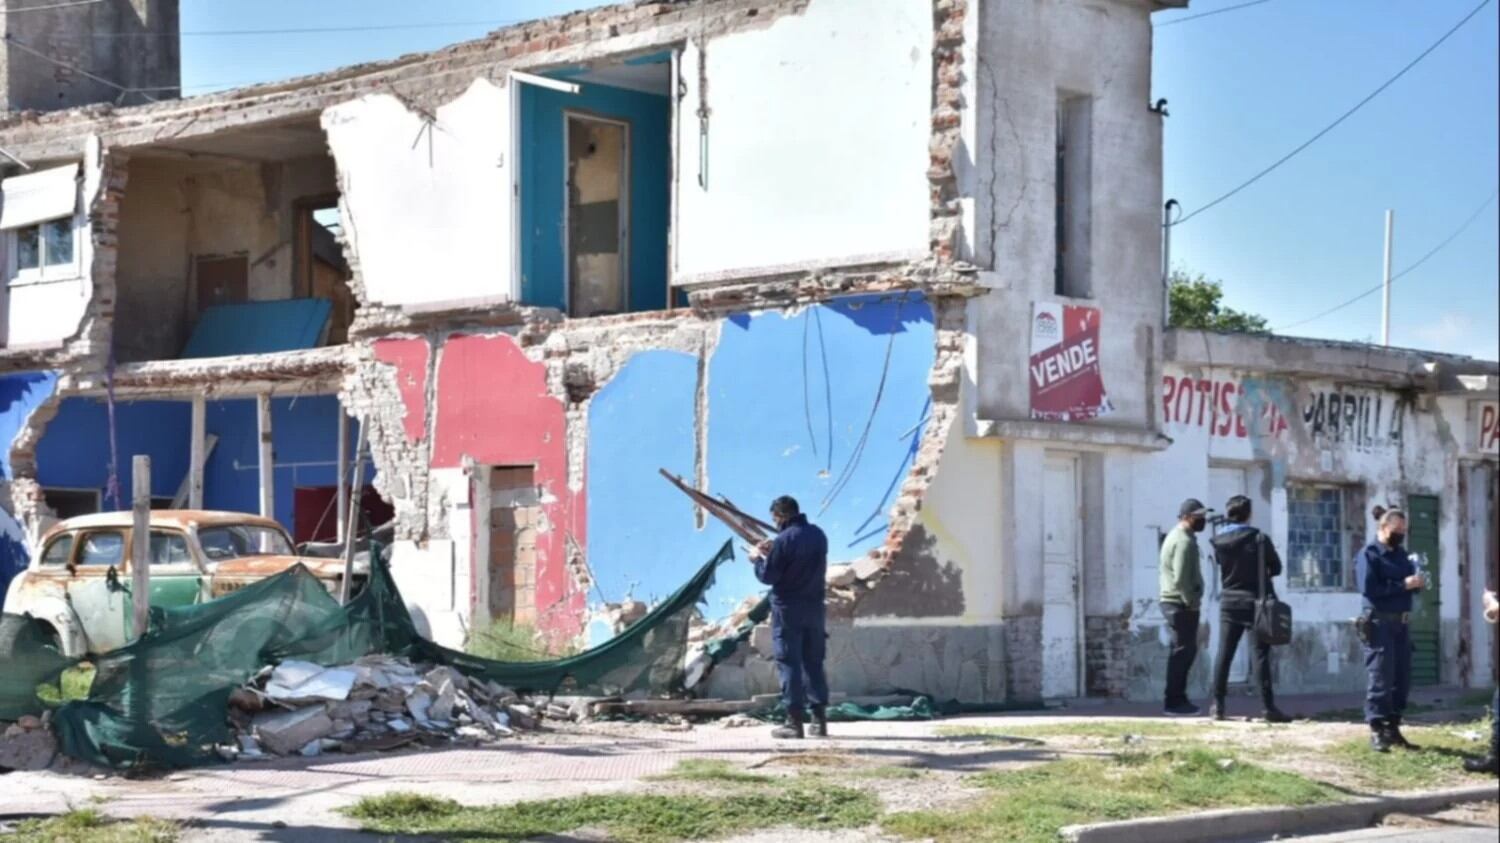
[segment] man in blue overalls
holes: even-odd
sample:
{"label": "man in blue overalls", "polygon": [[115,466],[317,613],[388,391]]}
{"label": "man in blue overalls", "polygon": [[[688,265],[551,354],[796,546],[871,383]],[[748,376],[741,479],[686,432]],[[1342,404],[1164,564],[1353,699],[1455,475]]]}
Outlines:
{"label": "man in blue overalls", "polygon": [[771,504],[771,513],[779,534],[772,540],[762,541],[753,557],[757,579],[771,587],[773,645],[788,722],[771,733],[777,738],[799,739],[804,737],[805,708],[810,701],[813,717],[812,736],[827,737],[827,706],[829,695],[824,666],[826,639],[824,594],[828,543],[824,532],[807,521],[795,499],[782,495]]}
{"label": "man in blue overalls", "polygon": [[1381,512],[1376,542],[1365,547],[1356,558],[1356,569],[1361,583],[1364,611],[1361,621],[1363,649],[1367,671],[1366,720],[1371,729],[1370,746],[1376,752],[1388,752],[1392,747],[1413,748],[1400,731],[1402,715],[1406,707],[1411,677],[1411,647],[1409,623],[1414,593],[1425,587],[1425,578],[1419,573],[1404,546],[1408,521],[1402,511],[1392,509]]}

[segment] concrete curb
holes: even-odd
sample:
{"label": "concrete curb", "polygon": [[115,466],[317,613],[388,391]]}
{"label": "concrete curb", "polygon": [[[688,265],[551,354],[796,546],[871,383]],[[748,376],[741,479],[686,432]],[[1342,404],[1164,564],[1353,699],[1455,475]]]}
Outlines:
{"label": "concrete curb", "polygon": [[1291,833],[1304,834],[1370,826],[1385,815],[1399,813],[1431,813],[1455,804],[1500,800],[1500,786],[1493,782],[1488,784],[1406,794],[1392,794],[1357,799],[1351,802],[1292,808],[1254,808],[1207,811],[1186,815],[1068,826],[1059,830],[1062,839],[1079,843],[1144,843],[1214,841]]}

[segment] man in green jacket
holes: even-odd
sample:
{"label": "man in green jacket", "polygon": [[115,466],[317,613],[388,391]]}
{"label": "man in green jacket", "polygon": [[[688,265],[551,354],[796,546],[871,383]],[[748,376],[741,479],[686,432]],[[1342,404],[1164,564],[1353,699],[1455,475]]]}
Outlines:
{"label": "man in green jacket", "polygon": [[1201,710],[1188,700],[1186,688],[1189,672],[1196,657],[1200,609],[1204,588],[1197,535],[1205,529],[1208,511],[1200,501],[1190,498],[1179,508],[1179,522],[1162,543],[1160,554],[1160,608],[1170,630],[1171,642],[1167,669],[1164,711],[1171,716],[1193,716]]}

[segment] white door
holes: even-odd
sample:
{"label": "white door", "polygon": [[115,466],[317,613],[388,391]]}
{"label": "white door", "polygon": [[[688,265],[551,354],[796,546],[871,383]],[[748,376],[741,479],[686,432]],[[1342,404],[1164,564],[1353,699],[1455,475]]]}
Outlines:
{"label": "white door", "polygon": [[[1247,494],[1247,479],[1245,469],[1236,467],[1211,467],[1209,477],[1209,498],[1207,505],[1222,514],[1229,497]],[[1202,558],[1208,562],[1203,572],[1207,586],[1203,617],[1209,624],[1210,639],[1216,665],[1219,636],[1219,604],[1221,588],[1219,569],[1213,558],[1211,546],[1203,548]],[[1243,636],[1232,663],[1229,680],[1232,684],[1249,682],[1250,654],[1253,644],[1251,636]],[[1257,513],[1252,512],[1252,523]]]}
{"label": "white door", "polygon": [[1076,457],[1047,457],[1043,491],[1044,564],[1042,636],[1043,650],[1042,692],[1048,698],[1080,696],[1080,531],[1081,511]]}

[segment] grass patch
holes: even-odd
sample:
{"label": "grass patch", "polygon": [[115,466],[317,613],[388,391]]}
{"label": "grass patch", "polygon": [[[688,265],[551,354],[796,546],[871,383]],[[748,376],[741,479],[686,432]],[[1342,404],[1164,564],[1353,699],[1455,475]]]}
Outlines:
{"label": "grass patch", "polygon": [[[754,830],[787,826],[802,829],[835,829],[865,826],[879,817],[880,807],[874,796],[847,788],[798,784],[781,789],[757,789],[713,797],[690,795],[640,794],[595,795],[481,808],[462,807],[445,800],[432,800],[428,811],[410,794],[396,794],[362,800],[346,812],[367,830],[385,834],[438,835],[450,840],[516,841],[547,834],[557,834],[585,828],[605,830],[611,839],[629,843],[665,843],[669,841],[706,839]],[[395,811],[402,806],[417,806],[417,810]]]}
{"label": "grass patch", "polygon": [[1478,732],[1482,737],[1477,740],[1466,739],[1454,728],[1403,726],[1403,733],[1420,748],[1414,752],[1395,748],[1386,754],[1370,750],[1367,736],[1337,743],[1326,751],[1327,757],[1351,775],[1362,786],[1382,790],[1421,789],[1483,776],[1466,774],[1461,768],[1461,757],[1483,752],[1490,726],[1488,720],[1468,726],[1464,731]]}
{"label": "grass patch", "polygon": [[674,771],[654,778],[665,780],[743,784],[765,784],[773,782],[773,777],[746,772],[732,765],[727,761],[707,759],[687,759],[679,762]]}
{"label": "grass patch", "polygon": [[845,778],[871,780],[912,780],[920,778],[926,774],[920,769],[890,765],[880,765],[863,767],[842,771],[839,775]]}
{"label": "grass patch", "polygon": [[576,648],[551,645],[530,625],[496,621],[485,627],[474,630],[465,645],[466,653],[493,660],[511,662],[527,662],[548,661],[576,654]]}
{"label": "grass patch", "polygon": [[1079,723],[997,727],[965,726],[960,725],[941,727],[936,731],[940,736],[1003,742],[1008,738],[1024,738],[1071,737],[1122,740],[1128,735],[1186,740],[1201,737],[1205,727],[1145,720],[1099,720]]}
{"label": "grass patch", "polygon": [[0,839],[41,843],[132,843],[170,843],[178,839],[179,829],[175,824],[149,817],[142,817],[131,820],[115,820],[93,809],[80,809],[52,818],[27,820],[18,824],[14,832],[1,836]]}
{"label": "grass patch", "polygon": [[86,699],[88,695],[95,676],[95,666],[89,663],[82,663],[63,671],[57,684],[46,684],[38,686],[37,695],[42,702],[50,706],[57,706],[70,701]]}
{"label": "grass patch", "polygon": [[1202,747],[1186,747],[1163,752],[1127,752],[1111,758],[1065,759],[1020,770],[984,773],[969,780],[994,792],[969,807],[891,814],[882,823],[887,832],[910,838],[930,838],[940,841],[1056,841],[1059,828],[1073,824],[1177,813],[1198,809],[1263,805],[1304,805],[1342,800],[1343,796],[1333,788],[1294,774],[1268,770]]}

